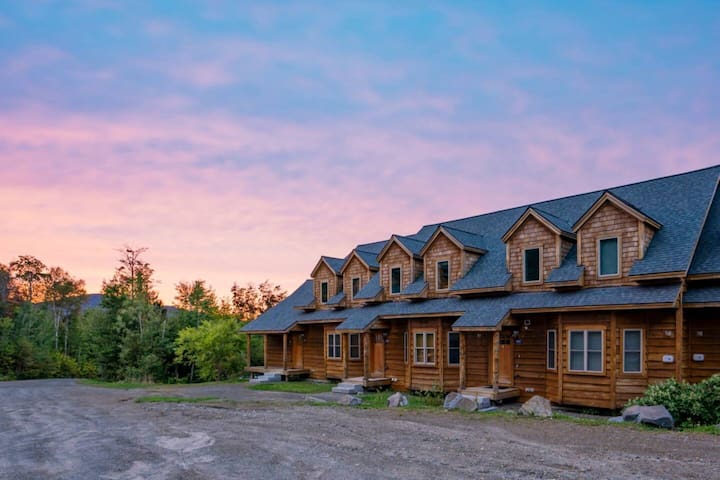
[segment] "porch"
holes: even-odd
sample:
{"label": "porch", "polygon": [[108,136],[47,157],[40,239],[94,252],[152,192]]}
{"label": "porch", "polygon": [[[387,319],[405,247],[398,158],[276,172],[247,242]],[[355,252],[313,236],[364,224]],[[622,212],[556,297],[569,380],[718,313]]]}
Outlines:
{"label": "porch", "polygon": [[361,386],[364,388],[375,389],[380,388],[387,387],[392,385],[392,378],[388,377],[353,377],[351,378],[346,378],[342,380],[342,383],[352,384]]}
{"label": "porch", "polygon": [[245,368],[245,371],[250,374],[250,379],[254,379],[256,375],[264,375],[271,374],[280,375],[286,382],[292,378],[300,378],[309,376],[311,372],[310,369],[300,368],[285,368],[277,367],[255,366],[250,366]]}

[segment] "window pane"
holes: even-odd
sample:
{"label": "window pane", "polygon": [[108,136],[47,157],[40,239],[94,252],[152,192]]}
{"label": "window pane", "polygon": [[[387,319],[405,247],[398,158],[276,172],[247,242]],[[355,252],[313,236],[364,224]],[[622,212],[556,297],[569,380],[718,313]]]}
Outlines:
{"label": "window pane", "polygon": [[437,289],[447,289],[449,284],[449,265],[448,261],[442,261],[437,263]]}
{"label": "window pane", "polygon": [[401,268],[391,268],[391,293],[400,293],[401,287]]}
{"label": "window pane", "polygon": [[598,331],[588,331],[587,334],[588,351],[602,351],[602,333]]}
{"label": "window pane", "polygon": [[624,347],[626,351],[640,351],[640,331],[625,331]]}
{"label": "window pane", "polygon": [[618,241],[616,237],[611,239],[605,239],[600,241],[600,275],[612,275],[618,273]]}
{"label": "window pane", "polygon": [[322,282],[321,285],[321,302],[323,303],[327,303],[328,299],[328,283],[326,282]]}
{"label": "window pane", "polygon": [[460,362],[460,354],[459,349],[455,348],[452,349],[448,351],[448,363],[451,364],[459,364]]}
{"label": "window pane", "polygon": [[525,250],[525,275],[524,279],[526,282],[539,281],[540,279],[540,252],[538,248]]}
{"label": "window pane", "polygon": [[434,334],[432,333],[426,333],[426,347],[429,348],[434,348]]}
{"label": "window pane", "polygon": [[641,372],[641,356],[640,352],[626,352],[624,356],[624,372]]}
{"label": "window pane", "polygon": [[598,372],[602,371],[602,356],[601,352],[588,352],[588,364],[587,371],[593,371]]}
{"label": "window pane", "polygon": [[435,361],[435,353],[434,348],[427,348],[427,363],[434,363]]}
{"label": "window pane", "polygon": [[570,370],[584,370],[584,353],[581,351],[577,352],[575,351],[571,351],[570,356]]}
{"label": "window pane", "polygon": [[579,350],[580,351],[584,350],[584,332],[580,331],[574,331],[570,333],[570,350],[573,351]]}
{"label": "window pane", "polygon": [[418,363],[424,363],[423,352],[424,354],[424,349],[420,348],[416,348],[415,351],[415,362]]}
{"label": "window pane", "polygon": [[459,333],[451,332],[448,336],[448,340],[449,348],[459,348]]}
{"label": "window pane", "polygon": [[424,347],[425,343],[424,342],[424,337],[422,333],[417,333],[415,339],[415,344],[416,348],[420,348]]}
{"label": "window pane", "polygon": [[555,341],[556,337],[556,331],[548,331],[547,338],[547,368],[552,369],[556,369],[556,345]]}
{"label": "window pane", "polygon": [[352,297],[354,298],[358,292],[360,288],[360,279],[358,278],[353,278],[352,281]]}

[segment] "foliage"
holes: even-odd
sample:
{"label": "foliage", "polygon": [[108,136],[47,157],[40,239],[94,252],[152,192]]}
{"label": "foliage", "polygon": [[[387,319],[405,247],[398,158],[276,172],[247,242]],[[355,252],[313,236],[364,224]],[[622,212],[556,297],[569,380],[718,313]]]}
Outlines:
{"label": "foliage", "polygon": [[200,378],[207,380],[221,380],[241,373],[246,364],[243,348],[245,336],[238,332],[239,328],[238,322],[231,318],[221,318],[213,321],[206,320],[196,327],[188,327],[179,332],[175,347],[176,361],[183,363],[192,363],[197,367]]}
{"label": "foliage", "polygon": [[[408,406],[403,408],[416,410],[429,409],[439,409],[442,405],[442,400],[438,403],[435,397],[430,395],[425,395],[413,393],[404,393],[408,399]],[[387,408],[387,399],[395,392],[389,391],[365,393],[359,395],[363,402],[359,408],[376,409],[382,409]]]}
{"label": "foliage", "polygon": [[235,283],[231,288],[232,298],[232,302],[235,312],[241,321],[249,321],[254,319],[267,309],[271,308],[281,301],[287,296],[286,292],[282,290],[280,286],[272,284],[267,280],[258,285],[249,282],[246,287],[240,287]]}
{"label": "foliage", "polygon": [[260,391],[272,391],[307,394],[325,393],[331,391],[333,384],[327,383],[309,382],[306,381],[302,382],[285,382],[261,384],[256,384],[249,387],[250,389]]}
{"label": "foliage", "polygon": [[720,374],[716,374],[711,377],[697,384],[689,384],[685,382],[679,382],[673,378],[661,383],[649,386],[644,395],[630,401],[627,405],[664,405],[672,415],[677,425],[684,427],[703,425],[714,425],[720,423]]}

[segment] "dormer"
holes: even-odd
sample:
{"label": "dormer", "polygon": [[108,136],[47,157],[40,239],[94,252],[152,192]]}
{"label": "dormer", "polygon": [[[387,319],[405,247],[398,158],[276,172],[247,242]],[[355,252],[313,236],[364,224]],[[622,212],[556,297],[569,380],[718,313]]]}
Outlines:
{"label": "dormer", "polygon": [[340,271],[345,261],[344,259],[322,256],[311,273],[311,277],[313,280],[313,286],[315,305],[319,307],[324,306],[336,306],[341,299],[337,296],[344,291],[343,290],[342,276]]}
{"label": "dormer", "polygon": [[357,246],[347,258],[340,270],[342,276],[343,288],[347,301],[355,303],[360,301],[354,297],[368,284],[371,278],[379,269],[379,265],[377,259],[377,253],[366,251]]}
{"label": "dormer", "polygon": [[379,270],[380,276],[379,280],[385,294],[386,299],[390,300],[403,298],[406,288],[422,276],[423,270],[422,258],[419,254],[425,243],[414,238],[397,235],[393,235],[388,241],[378,255]]}
{"label": "dormer", "polygon": [[516,221],[502,237],[506,247],[506,265],[512,276],[512,290],[530,290],[545,289],[552,285],[547,284],[551,272],[559,267],[574,244],[575,236],[568,222],[536,207],[529,207]]}
{"label": "dormer", "polygon": [[424,269],[424,277],[427,284],[428,297],[447,296],[452,285],[467,273],[482,255],[487,252],[483,236],[444,225],[440,225],[425,244],[420,253],[423,259]]}
{"label": "dormer", "polygon": [[643,258],[655,233],[661,228],[661,224],[613,193],[605,191],[572,227],[577,236],[577,263],[584,267],[584,283],[589,286],[594,285],[615,284],[627,282],[630,269],[635,261]]}

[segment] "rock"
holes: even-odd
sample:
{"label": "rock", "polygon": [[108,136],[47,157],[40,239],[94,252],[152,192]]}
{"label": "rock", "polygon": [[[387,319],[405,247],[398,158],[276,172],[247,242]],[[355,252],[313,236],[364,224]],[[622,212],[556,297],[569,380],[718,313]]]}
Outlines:
{"label": "rock", "polygon": [[388,398],[387,406],[393,408],[400,407],[404,407],[408,405],[408,400],[406,396],[399,392],[396,392]]}
{"label": "rock", "polygon": [[656,426],[663,428],[674,428],[674,419],[665,406],[661,405],[649,406],[638,406],[636,405],[626,408],[623,412],[622,416],[624,421],[639,423]]}
{"label": "rock", "polygon": [[615,416],[617,417],[612,417],[608,419],[608,422],[613,423],[622,423],[624,420],[623,416]]}
{"label": "rock", "polygon": [[475,399],[463,396],[460,397],[456,404],[454,408],[464,411],[469,412],[477,411],[478,405]]}
{"label": "rock", "polygon": [[536,394],[521,406],[518,412],[521,415],[544,417],[552,417],[552,410],[550,401],[543,397]]}
{"label": "rock", "polygon": [[489,397],[477,397],[476,402],[477,400],[477,405],[479,410],[483,411],[485,409],[492,407],[492,405],[491,401]]}
{"label": "rock", "polygon": [[457,403],[461,397],[463,396],[458,393],[454,392],[450,392],[445,398],[443,406],[446,409],[452,409],[456,408]]}
{"label": "rock", "polygon": [[336,402],[340,405],[351,406],[358,406],[362,404],[362,399],[356,396],[352,395],[344,395]]}
{"label": "rock", "polygon": [[490,406],[490,407],[479,409],[478,411],[482,413],[492,412],[498,410],[497,407],[493,406]]}

